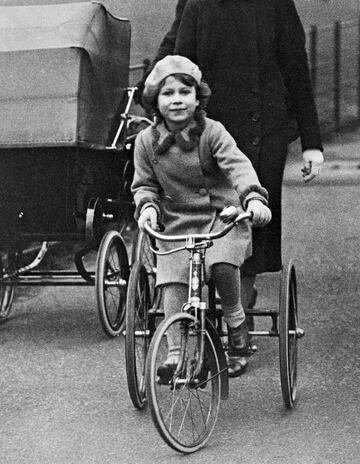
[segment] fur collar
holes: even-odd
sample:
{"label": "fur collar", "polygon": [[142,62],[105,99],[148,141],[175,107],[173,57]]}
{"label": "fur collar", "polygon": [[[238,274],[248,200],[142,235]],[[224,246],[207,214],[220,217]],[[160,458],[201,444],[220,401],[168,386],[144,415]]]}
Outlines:
{"label": "fur collar", "polygon": [[195,113],[193,121],[185,128],[180,131],[169,131],[166,127],[163,121],[157,122],[152,127],[152,131],[154,155],[160,155],[167,152],[172,145],[176,144],[184,151],[190,151],[198,145],[200,137],[205,128],[205,111],[199,111]]}

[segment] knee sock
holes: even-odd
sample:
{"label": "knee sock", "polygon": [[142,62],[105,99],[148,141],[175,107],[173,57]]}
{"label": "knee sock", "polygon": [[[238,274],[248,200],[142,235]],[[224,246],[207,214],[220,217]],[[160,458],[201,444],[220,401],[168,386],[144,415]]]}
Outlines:
{"label": "knee sock", "polygon": [[[167,318],[181,311],[182,306],[188,299],[188,286],[183,284],[169,284],[164,287],[164,302],[165,318]],[[176,326],[172,326],[170,330],[167,331],[168,352],[166,364],[176,364],[178,361],[180,350],[180,344],[179,327],[176,331]]]}
{"label": "knee sock", "polygon": [[214,282],[220,297],[225,322],[232,328],[237,327],[245,321],[245,313],[241,303],[240,282],[240,269],[237,267],[227,263],[218,263],[213,266],[213,274]]}

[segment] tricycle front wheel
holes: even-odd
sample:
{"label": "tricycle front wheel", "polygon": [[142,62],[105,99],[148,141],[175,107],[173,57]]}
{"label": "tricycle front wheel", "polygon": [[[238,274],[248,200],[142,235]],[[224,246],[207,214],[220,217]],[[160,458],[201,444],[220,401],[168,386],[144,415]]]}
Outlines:
{"label": "tricycle front wheel", "polygon": [[[146,363],[146,390],[152,418],[157,429],[162,438],[172,448],[183,453],[192,453],[203,447],[211,436],[217,420],[221,397],[221,374],[216,342],[212,337],[211,333],[205,330],[203,364],[199,374],[195,376],[199,355],[200,331],[197,320],[192,315],[185,313],[178,313],[162,321],[156,330],[151,342]],[[172,378],[165,382],[159,378],[159,368],[164,365],[168,352],[167,335],[172,334],[179,334],[180,349],[181,353],[179,363]]]}

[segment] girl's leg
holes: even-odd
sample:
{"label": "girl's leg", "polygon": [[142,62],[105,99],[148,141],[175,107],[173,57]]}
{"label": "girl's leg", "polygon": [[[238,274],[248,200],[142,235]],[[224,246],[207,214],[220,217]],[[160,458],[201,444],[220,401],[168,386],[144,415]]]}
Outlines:
{"label": "girl's leg", "polygon": [[[181,309],[183,304],[188,301],[188,286],[184,284],[173,283],[175,284],[169,284],[164,287],[164,304],[165,318],[168,318],[174,314],[178,313]],[[173,330],[169,330],[167,334],[168,350],[168,354],[166,364],[176,365],[178,361],[180,349],[180,337],[179,332],[175,330],[173,326]]]}
{"label": "girl's leg", "polygon": [[238,267],[225,263],[218,263],[213,266],[213,276],[214,282],[220,297],[225,321],[230,328],[235,328],[242,324],[245,320],[245,314],[241,300],[240,279],[240,271]]}
{"label": "girl's leg", "polygon": [[236,377],[242,374],[247,364],[247,362],[243,355],[250,355],[249,340],[247,326],[245,318],[245,313],[241,301],[240,276],[240,271],[238,267],[225,263],[220,263],[213,266],[213,276],[216,288],[220,296],[224,315],[224,319],[228,326],[229,348],[229,368],[228,373],[230,377]]}

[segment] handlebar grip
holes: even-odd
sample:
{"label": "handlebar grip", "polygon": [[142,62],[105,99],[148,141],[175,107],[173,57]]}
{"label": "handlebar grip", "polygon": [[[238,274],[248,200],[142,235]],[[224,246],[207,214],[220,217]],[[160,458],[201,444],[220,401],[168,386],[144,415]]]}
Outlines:
{"label": "handlebar grip", "polygon": [[237,217],[235,216],[238,216],[238,211],[236,207],[234,206],[229,206],[225,208],[220,212],[220,219],[223,220],[225,219],[230,220]]}

